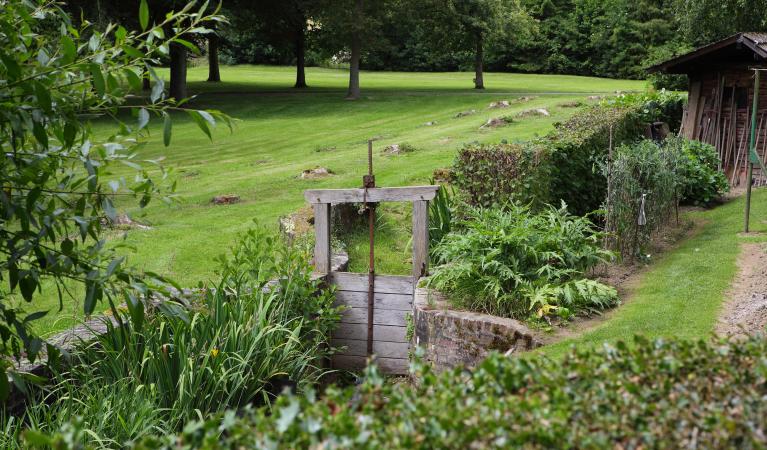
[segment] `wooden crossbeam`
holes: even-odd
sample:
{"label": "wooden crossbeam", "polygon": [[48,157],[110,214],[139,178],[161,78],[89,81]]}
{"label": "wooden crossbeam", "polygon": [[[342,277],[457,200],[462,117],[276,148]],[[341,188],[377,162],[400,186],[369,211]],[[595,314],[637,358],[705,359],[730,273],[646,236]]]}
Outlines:
{"label": "wooden crossbeam", "polygon": [[407,187],[370,188],[366,190],[361,188],[343,189],[322,189],[306,190],[304,193],[305,199],[310,203],[316,204],[321,203],[328,203],[332,204],[343,203],[359,203],[365,201],[373,203],[382,202],[423,201],[432,200],[436,195],[439,186],[413,186]]}

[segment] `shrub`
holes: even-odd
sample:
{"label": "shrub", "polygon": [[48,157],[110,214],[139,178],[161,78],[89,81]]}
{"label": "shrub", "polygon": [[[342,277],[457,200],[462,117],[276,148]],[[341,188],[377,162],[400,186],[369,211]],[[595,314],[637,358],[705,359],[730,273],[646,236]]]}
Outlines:
{"label": "shrub", "polygon": [[330,292],[320,290],[318,282],[312,280],[307,255],[295,247],[290,247],[259,228],[247,233],[230,257],[222,258],[222,279],[215,289],[206,289],[190,303],[163,302],[158,304],[158,309],[145,317],[133,307],[128,308],[133,320],[117,315],[123,326],[114,326],[108,321],[108,333],[73,354],[73,363],[68,371],[54,377],[55,385],[27,411],[25,419],[34,430],[50,431],[79,415],[88,432],[88,441],[94,445],[114,447],[150,433],[178,431],[186,421],[230,408],[239,408],[250,404],[267,406],[286,384],[303,389],[313,384],[323,372],[320,365],[328,350],[329,334],[339,315]]}
{"label": "shrub", "polygon": [[679,190],[682,203],[697,205],[708,205],[720,197],[730,189],[726,177],[719,169],[719,158],[715,148],[709,144],[689,140],[682,138],[672,138],[667,141],[667,145],[675,149],[679,156],[679,165],[677,169],[678,177],[681,183]]}
{"label": "shrub", "polygon": [[564,204],[558,209],[551,207],[537,214],[531,213],[528,207],[511,204],[506,209],[471,208],[457,226],[458,230],[448,234],[435,249],[436,259],[444,263],[435,268],[429,282],[431,286],[445,293],[459,306],[482,312],[524,320],[534,314],[538,317],[548,316],[555,313],[564,316],[579,312],[603,309],[618,302],[615,289],[584,278],[584,273],[597,264],[608,260],[611,255],[599,247],[599,236],[588,219],[569,215]]}
{"label": "shrub", "polygon": [[603,204],[607,190],[605,175],[599,168],[605,163],[609,147],[611,130],[613,146],[628,144],[641,139],[648,123],[659,121],[668,122],[672,129],[678,129],[681,120],[683,97],[676,93],[659,92],[624,95],[609,98],[598,105],[577,113],[566,122],[556,125],[555,130],[545,136],[525,143],[490,145],[469,144],[460,151],[453,165],[456,186],[466,192],[468,201],[474,205],[486,206],[501,205],[509,201],[531,202],[535,209],[562,201],[568,204],[572,213],[582,215],[595,211]]}
{"label": "shrub", "polygon": [[[624,256],[637,256],[649,242],[653,234],[665,224],[675,210],[680,193],[676,171],[679,158],[674,148],[659,145],[652,141],[646,140],[634,145],[625,145],[616,149],[613,164],[610,170],[611,186],[606,209],[606,229],[615,240],[614,247]],[[639,225],[639,218],[642,211],[646,223]]]}
{"label": "shrub", "polygon": [[[728,188],[726,177],[718,169],[718,157],[714,148],[708,144],[672,137],[661,143],[646,140],[633,145],[624,145],[616,150],[611,172],[611,190],[606,206],[606,230],[612,234],[615,248],[624,256],[636,256],[643,253],[653,234],[663,227],[677,208],[680,202],[699,205],[707,205],[722,195]],[[643,199],[645,224],[638,224]],[[605,174],[610,170],[606,165]]]}
{"label": "shrub", "polygon": [[[453,188],[444,185],[439,188],[434,199],[429,204],[429,246],[432,254],[435,248],[452,229],[456,204],[455,192]],[[431,180],[431,184],[434,184],[434,180]]]}
{"label": "shrub", "polygon": [[[630,346],[623,343],[587,350],[574,350],[560,361],[537,357],[510,358],[494,354],[473,371],[456,369],[437,375],[419,364],[410,368],[420,381],[416,384],[387,382],[374,367],[367,370],[362,384],[344,389],[330,388],[320,397],[312,393],[299,397],[281,397],[273,414],[262,410],[228,414],[188,425],[179,436],[147,436],[139,449],[292,448],[426,449],[501,448],[681,448],[742,449],[764,448],[767,444],[767,408],[763,399],[767,396],[767,341],[754,337],[742,342],[649,340],[636,338]],[[53,440],[77,435],[76,422]]]}
{"label": "shrub", "polygon": [[525,144],[509,144],[487,145],[472,143],[460,150],[453,165],[453,178],[455,185],[465,193],[467,201],[472,205],[488,207],[501,205],[510,201],[525,203],[532,202],[545,202],[549,195],[545,173],[548,167],[540,164],[545,157],[538,148]]}

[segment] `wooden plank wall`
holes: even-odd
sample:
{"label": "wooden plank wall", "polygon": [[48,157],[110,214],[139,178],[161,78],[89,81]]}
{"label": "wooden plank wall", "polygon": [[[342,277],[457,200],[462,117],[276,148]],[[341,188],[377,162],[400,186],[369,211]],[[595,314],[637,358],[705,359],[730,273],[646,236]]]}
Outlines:
{"label": "wooden plank wall", "polygon": [[[716,147],[719,155],[721,168],[727,176],[731,186],[739,186],[745,178],[750,130],[750,115],[753,102],[753,83],[752,72],[747,70],[722,70],[724,71],[704,73],[699,79],[692,82],[683,134],[686,137],[708,143]],[[757,152],[763,160],[767,159],[767,78],[761,80],[757,117]],[[731,94],[737,88],[745,89],[747,96],[746,104],[738,107]],[[755,166],[755,184],[760,185],[767,183],[765,175]]]}
{"label": "wooden plank wall", "polygon": [[[375,280],[375,305],[373,317],[373,350],[376,355],[379,368],[386,374],[407,374],[408,365],[409,343],[407,339],[407,315],[412,312],[413,298],[413,282],[410,276],[376,275]],[[328,281],[336,286],[336,304],[346,307],[337,330],[333,333],[331,345],[346,348],[332,357],[332,368],[350,370],[359,370],[365,368],[367,357],[368,290],[368,275],[359,273],[331,272]]]}

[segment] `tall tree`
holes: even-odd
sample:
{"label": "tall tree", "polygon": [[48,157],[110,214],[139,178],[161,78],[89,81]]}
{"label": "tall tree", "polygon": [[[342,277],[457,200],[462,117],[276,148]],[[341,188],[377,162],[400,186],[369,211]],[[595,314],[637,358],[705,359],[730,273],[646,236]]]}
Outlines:
{"label": "tall tree", "polygon": [[679,23],[682,34],[689,43],[695,46],[703,45],[738,32],[749,31],[762,32],[767,31],[767,0],[676,0],[674,10]]}
{"label": "tall tree", "polygon": [[320,35],[320,39],[326,49],[335,49],[337,53],[346,52],[349,56],[349,81],[346,99],[355,100],[359,98],[361,93],[360,82],[360,72],[363,62],[363,54],[366,48],[385,45],[384,39],[380,32],[384,17],[395,8],[404,7],[407,0],[321,0],[315,17]]}
{"label": "tall tree", "polygon": [[484,89],[484,63],[486,46],[494,41],[509,40],[530,34],[535,28],[535,22],[518,0],[422,0],[424,4],[420,11],[424,20],[424,25],[432,30],[432,41],[439,46],[451,48],[455,50],[469,50],[473,52],[474,82],[475,89]]}

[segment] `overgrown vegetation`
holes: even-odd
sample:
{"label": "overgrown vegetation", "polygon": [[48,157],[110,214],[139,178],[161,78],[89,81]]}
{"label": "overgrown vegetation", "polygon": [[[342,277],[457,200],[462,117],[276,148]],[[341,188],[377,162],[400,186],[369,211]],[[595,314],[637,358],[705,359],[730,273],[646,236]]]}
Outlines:
{"label": "overgrown vegetation", "polygon": [[680,202],[698,205],[707,205],[722,196],[728,189],[726,178],[717,168],[718,158],[715,149],[710,145],[681,138],[672,137],[661,143],[647,140],[631,145],[625,145],[616,149],[613,164],[605,166],[605,174],[610,177],[610,190],[605,209],[606,231],[612,235],[615,248],[624,256],[641,257],[654,234],[677,215]]}
{"label": "overgrown vegetation", "polygon": [[503,208],[469,208],[453,227],[458,229],[447,234],[434,250],[437,266],[429,280],[429,286],[447,294],[457,306],[501,316],[519,319],[559,317],[566,318],[579,313],[590,313],[602,310],[617,303],[617,292],[612,288],[585,278],[585,273],[596,265],[611,260],[611,253],[600,249],[600,236],[587,218],[571,216],[564,204],[559,209],[550,207],[539,213],[532,213],[528,207],[510,203]]}
{"label": "overgrown vegetation", "polygon": [[[9,287],[0,289],[0,403],[10,391],[6,370],[11,371],[10,358],[34,361],[44,347],[52,358],[58,351],[38,337],[31,326],[51,310],[38,304],[42,293],[58,299],[59,309],[76,294],[86,315],[91,314],[100,301],[112,305],[124,296],[134,299],[169,286],[160,274],[144,273],[127,266],[124,256],[117,252],[121,245],[106,245],[106,226],[117,222],[117,198],[142,210],[157,195],[169,203],[176,188],[159,160],[140,160],[135,153],[146,137],[151,116],[163,117],[163,143],[169,145],[173,128],[169,113],[184,99],[166,99],[163,81],[153,69],[173,46],[194,46],[180,37],[192,31],[204,33],[208,25],[224,19],[204,10],[192,13],[193,2],[151,24],[146,0],[140,2],[139,29],[131,31],[113,23],[100,30],[88,23],[74,24],[58,2],[0,0],[0,151],[3,157],[0,161],[0,279]],[[215,111],[189,109],[184,110],[202,131],[211,137],[211,127],[219,118],[229,123],[228,117]],[[142,89],[142,79],[153,79],[154,87],[142,105],[129,104],[126,97],[130,89]],[[110,120],[111,130],[103,137],[95,137],[89,120],[98,117]],[[130,168],[120,176],[114,176],[115,166]],[[14,374],[15,384],[23,383],[24,374]]]}
{"label": "overgrown vegetation", "polygon": [[679,94],[662,93],[622,96],[578,113],[543,137],[519,144],[468,145],[460,151],[454,163],[455,184],[466,192],[468,201],[472,204],[486,206],[503,204],[508,201],[532,202],[535,207],[565,201],[573,214],[582,215],[590,213],[600,208],[606,196],[607,184],[605,174],[598,168],[605,162],[611,141],[614,146],[638,141],[642,136],[648,123],[663,121],[678,127],[683,99]]}
{"label": "overgrown vegetation", "polygon": [[729,184],[725,175],[719,168],[719,157],[716,150],[712,145],[681,138],[672,138],[667,141],[667,145],[675,149],[678,154],[678,164],[677,175],[681,185],[679,189],[681,202],[694,205],[706,206],[719,199],[729,190]]}
{"label": "overgrown vegetation", "polygon": [[[767,416],[763,399],[767,392],[765,355],[767,343],[763,338],[751,338],[742,342],[651,340],[636,337],[632,342],[605,346],[595,350],[572,351],[560,361],[541,358],[510,358],[494,354],[473,371],[458,369],[437,375],[421,364],[412,367],[420,382],[416,384],[390,383],[373,368],[367,369],[363,384],[345,389],[331,388],[320,398],[316,393],[279,399],[274,415],[262,410],[231,413],[191,424],[177,436],[148,436],[141,445],[142,449],[213,448],[299,448],[336,447],[413,449],[446,448],[686,448],[697,444],[716,449],[765,447]],[[85,436],[77,422],[58,435],[38,442],[62,442],[61,448],[71,448]]]}
{"label": "overgrown vegetation", "polygon": [[313,385],[323,372],[322,359],[329,351],[329,334],[339,317],[332,292],[320,290],[319,282],[312,280],[307,253],[272,236],[261,228],[255,228],[245,235],[230,257],[222,259],[220,282],[213,288],[203,288],[183,303],[164,301],[146,315],[128,304],[126,311],[115,316],[116,324],[109,322],[108,332],[75,352],[69,370],[53,377],[53,385],[37,394],[24,416],[6,421],[12,430],[0,444],[4,449],[21,445],[13,439],[23,425],[40,432],[50,432],[76,418],[87,431],[86,439],[89,444],[100,447],[120,447],[136,439],[153,434],[178,432],[188,422],[228,408],[268,405],[286,386],[301,390]]}

